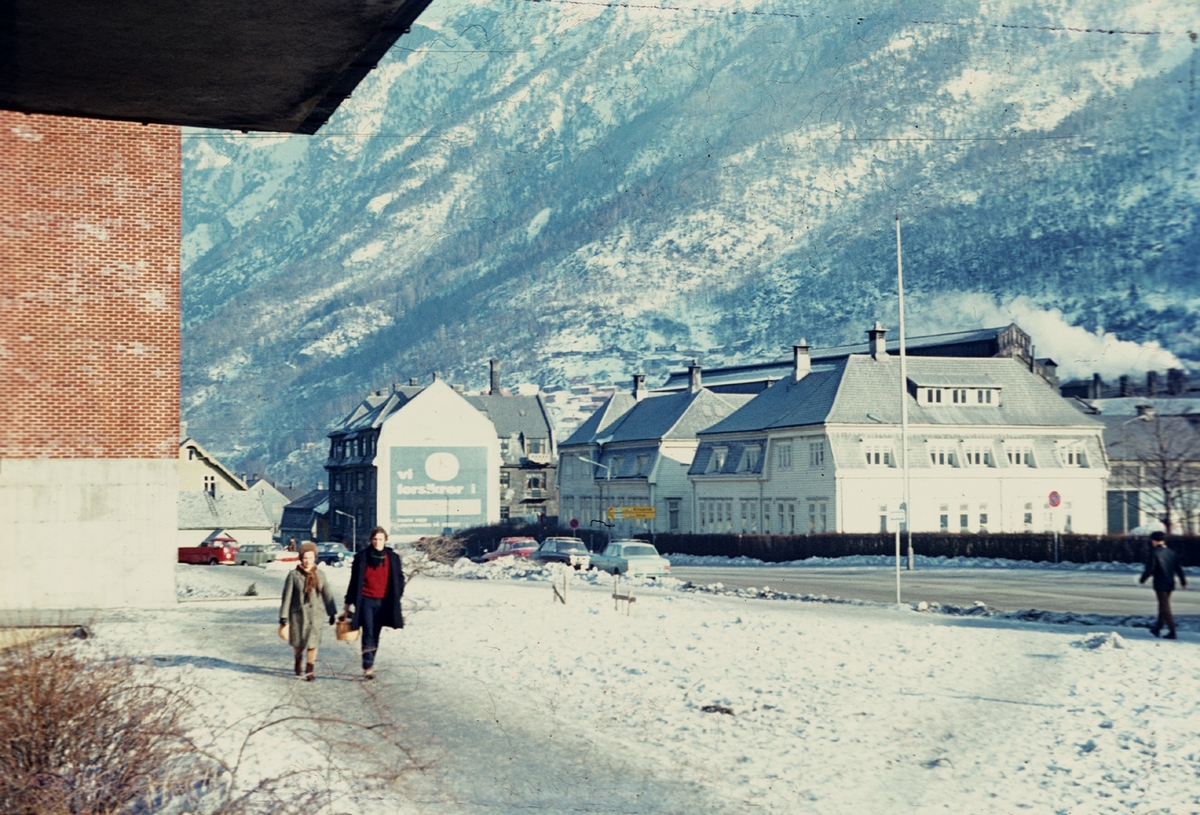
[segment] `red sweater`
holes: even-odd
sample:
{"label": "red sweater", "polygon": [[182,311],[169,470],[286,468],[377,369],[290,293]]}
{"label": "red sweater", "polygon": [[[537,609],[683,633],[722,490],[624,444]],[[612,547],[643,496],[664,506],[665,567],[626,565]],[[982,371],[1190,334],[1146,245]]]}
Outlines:
{"label": "red sweater", "polygon": [[389,559],[385,556],[379,565],[374,565],[370,551],[367,557],[363,580],[363,596],[368,598],[381,599],[386,596],[389,580]]}

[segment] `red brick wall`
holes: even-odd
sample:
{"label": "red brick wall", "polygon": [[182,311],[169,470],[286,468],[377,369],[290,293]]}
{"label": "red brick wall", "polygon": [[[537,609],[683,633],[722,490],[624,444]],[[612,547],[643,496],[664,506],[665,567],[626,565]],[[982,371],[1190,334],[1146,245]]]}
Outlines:
{"label": "red brick wall", "polygon": [[175,458],[179,431],[181,138],[179,128],[0,112],[0,458]]}

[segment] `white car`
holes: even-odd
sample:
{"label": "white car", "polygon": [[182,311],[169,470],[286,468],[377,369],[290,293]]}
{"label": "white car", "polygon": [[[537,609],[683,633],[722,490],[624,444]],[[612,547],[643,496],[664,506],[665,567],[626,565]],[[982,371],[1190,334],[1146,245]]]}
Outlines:
{"label": "white car", "polygon": [[644,541],[630,539],[626,540],[616,540],[609,543],[601,554],[592,556],[591,567],[617,575],[636,575],[652,577],[669,576],[670,562],[660,555],[653,545]]}

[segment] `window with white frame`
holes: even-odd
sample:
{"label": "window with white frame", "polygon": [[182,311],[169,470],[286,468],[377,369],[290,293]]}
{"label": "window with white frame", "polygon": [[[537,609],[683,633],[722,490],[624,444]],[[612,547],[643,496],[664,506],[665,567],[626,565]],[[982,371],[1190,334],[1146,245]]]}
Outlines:
{"label": "window with white frame", "polygon": [[994,466],[991,447],[990,443],[978,442],[965,442],[963,445],[963,457],[965,465],[969,467],[990,467]]}
{"label": "window with white frame", "polygon": [[792,469],[792,446],[791,442],[781,442],[776,445],[777,457],[777,466],[782,470],[788,470]]}
{"label": "window with white frame", "polygon": [[827,499],[809,499],[808,503],[809,515],[809,532],[815,533],[828,531],[827,514]]}
{"label": "window with white frame", "polygon": [[622,473],[624,462],[624,456],[615,456],[611,459],[610,470],[607,472],[613,477],[619,477]]}
{"label": "window with white frame", "polygon": [[825,460],[825,445],[823,441],[809,442],[810,462],[810,467],[823,467]]}
{"label": "window with white frame", "polygon": [[951,403],[964,405],[967,404],[967,389],[952,388],[951,391]]}
{"label": "window with white frame", "polygon": [[866,441],[862,444],[865,455],[866,464],[871,467],[889,467],[893,466],[892,444],[888,442],[870,441]]}
{"label": "window with white frame", "polygon": [[712,451],[706,473],[720,472],[724,468],[728,451],[726,447],[714,447]]}
{"label": "window with white frame", "polygon": [[1004,447],[1008,465],[1014,467],[1034,467],[1035,463],[1033,454],[1032,443],[1018,441],[1016,442],[1006,442]]}
{"label": "window with white frame", "polygon": [[1080,441],[1058,444],[1057,450],[1058,456],[1061,466],[1073,468],[1078,467],[1087,467],[1084,446]]}
{"label": "window with white frame", "polygon": [[1029,503],[1025,503],[1023,517],[1023,525],[1028,528],[1032,528],[1033,524],[1033,506],[1031,502]]}
{"label": "window with white frame", "polygon": [[[918,400],[930,405],[942,403],[942,388],[922,388]],[[922,394],[924,398],[921,398]]]}
{"label": "window with white frame", "polygon": [[777,502],[778,522],[778,530],[779,534],[796,534],[795,515],[795,509],[796,505],[794,500],[782,500]]}
{"label": "window with white frame", "polygon": [[649,455],[647,454],[636,455],[635,466],[635,475],[645,475],[647,466],[649,461]]}
{"label": "window with white frame", "polygon": [[753,472],[757,466],[759,455],[759,446],[749,446],[744,449],[741,460],[738,467],[738,472]]}
{"label": "window with white frame", "polygon": [[986,532],[988,525],[988,504],[979,504],[979,532]]}
{"label": "window with white frame", "polygon": [[740,499],[741,531],[745,533],[758,533],[758,503],[757,499]]}
{"label": "window with white frame", "polygon": [[928,447],[931,463],[934,467],[958,467],[956,449],[956,444],[949,442],[931,442]]}
{"label": "window with white frame", "polygon": [[682,499],[678,498],[669,498],[666,500],[668,511],[668,531],[674,533],[680,531],[680,511]]}

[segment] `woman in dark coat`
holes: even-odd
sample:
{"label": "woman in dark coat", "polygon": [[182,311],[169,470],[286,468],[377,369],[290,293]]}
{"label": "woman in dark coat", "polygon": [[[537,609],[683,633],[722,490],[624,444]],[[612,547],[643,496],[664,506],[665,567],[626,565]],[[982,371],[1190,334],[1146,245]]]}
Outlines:
{"label": "woman in dark coat", "polygon": [[1165,624],[1168,629],[1166,638],[1173,639],[1177,638],[1176,627],[1170,604],[1170,598],[1175,586],[1175,579],[1177,575],[1183,589],[1187,588],[1186,578],[1175,552],[1166,546],[1166,535],[1160,531],[1154,531],[1150,537],[1152,546],[1139,582],[1143,583],[1152,578],[1158,604],[1158,616],[1150,631],[1156,638]]}
{"label": "woman in dark coat", "polygon": [[336,602],[335,597],[317,563],[317,548],[313,542],[305,542],[300,548],[300,560],[297,568],[289,573],[284,581],[280,613],[280,626],[287,628],[287,639],[294,650],[296,675],[300,677],[303,654],[307,651],[306,680],[314,681],[315,663],[325,618],[332,624],[336,613]]}
{"label": "woman in dark coat", "polygon": [[400,556],[386,545],[388,534],[382,527],[375,527],[370,534],[371,545],[355,555],[343,610],[350,620],[351,628],[361,630],[362,665],[365,680],[374,679],[373,669],[381,632],[384,627],[403,628],[401,601],[404,589],[404,578]]}

